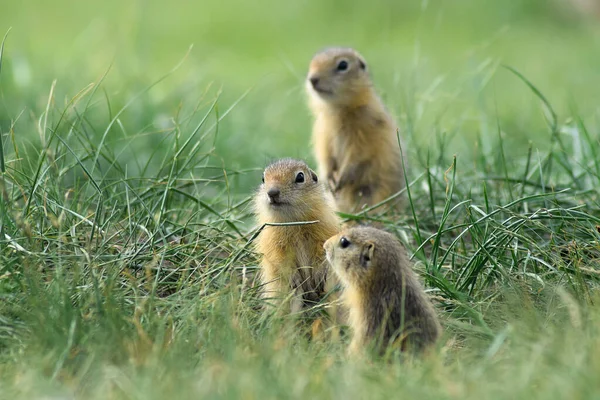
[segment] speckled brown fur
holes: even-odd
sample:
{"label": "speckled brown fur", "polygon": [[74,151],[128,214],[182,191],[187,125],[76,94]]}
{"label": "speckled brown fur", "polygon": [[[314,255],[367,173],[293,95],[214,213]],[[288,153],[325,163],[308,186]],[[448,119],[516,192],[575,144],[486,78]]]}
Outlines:
{"label": "speckled brown fur", "polygon": [[422,350],[435,342],[441,334],[441,327],[434,309],[412,269],[412,265],[402,245],[392,234],[374,228],[358,227],[345,230],[329,239],[324,245],[328,260],[343,284],[344,290],[342,296],[343,301],[349,310],[349,322],[353,332],[353,338],[349,348],[350,354],[356,354],[371,345],[381,353],[391,344],[397,345],[403,350]]}

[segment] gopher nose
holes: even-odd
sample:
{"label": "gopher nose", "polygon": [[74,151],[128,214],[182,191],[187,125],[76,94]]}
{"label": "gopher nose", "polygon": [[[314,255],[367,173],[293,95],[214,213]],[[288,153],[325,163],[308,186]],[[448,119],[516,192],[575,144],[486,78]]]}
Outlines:
{"label": "gopher nose", "polygon": [[317,77],[312,77],[309,79],[313,87],[316,87],[317,86],[319,82],[319,78]]}
{"label": "gopher nose", "polygon": [[277,188],[272,188],[267,191],[267,194],[270,200],[275,200],[278,198],[280,194],[280,190]]}

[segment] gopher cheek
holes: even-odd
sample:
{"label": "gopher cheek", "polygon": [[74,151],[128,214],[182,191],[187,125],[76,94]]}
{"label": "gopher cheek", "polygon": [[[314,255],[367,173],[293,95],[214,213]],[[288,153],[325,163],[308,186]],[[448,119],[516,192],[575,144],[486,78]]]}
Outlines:
{"label": "gopher cheek", "polygon": [[345,269],[346,271],[350,271],[351,269],[351,262],[350,264],[349,262],[345,264]]}
{"label": "gopher cheek", "polygon": [[333,258],[331,253],[329,249],[326,246],[325,249],[325,257],[328,263],[332,265],[333,265],[333,261],[332,263]]}

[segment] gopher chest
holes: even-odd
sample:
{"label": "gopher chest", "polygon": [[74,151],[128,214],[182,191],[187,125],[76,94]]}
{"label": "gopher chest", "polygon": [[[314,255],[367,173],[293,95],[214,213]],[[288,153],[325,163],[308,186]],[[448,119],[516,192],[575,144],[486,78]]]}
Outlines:
{"label": "gopher chest", "polygon": [[342,299],[349,312],[349,323],[354,333],[354,337],[358,342],[362,341],[365,335],[367,326],[364,294],[360,290],[353,286],[348,286],[344,288]]}
{"label": "gopher chest", "polygon": [[325,275],[322,262],[324,251],[321,246],[318,246],[314,243],[299,240],[295,245],[295,270],[292,275],[292,278],[290,283],[293,289],[299,289],[303,296],[305,302],[316,303],[321,299],[325,287],[324,283]]}
{"label": "gopher chest", "polygon": [[337,162],[338,166],[345,164],[348,160],[353,158],[357,156],[355,149],[357,144],[355,143],[356,137],[352,129],[345,129],[342,127],[332,138],[332,149],[333,155]]}
{"label": "gopher chest", "polygon": [[311,250],[312,246],[304,240],[301,240],[301,238],[297,238],[298,240],[290,245],[294,253],[294,259],[295,263],[298,268],[306,267],[310,267],[314,260],[314,254],[311,254]]}

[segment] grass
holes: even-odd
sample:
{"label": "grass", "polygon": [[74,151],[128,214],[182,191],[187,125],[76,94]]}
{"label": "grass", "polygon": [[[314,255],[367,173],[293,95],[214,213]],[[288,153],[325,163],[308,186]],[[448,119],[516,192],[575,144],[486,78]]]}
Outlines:
{"label": "grass", "polygon": [[[600,260],[600,136],[597,98],[598,27],[540,1],[516,1],[510,6],[487,2],[464,2],[452,8],[437,2],[377,2],[344,9],[344,18],[331,18],[341,11],[336,4],[281,5],[265,1],[261,10],[230,0],[227,6],[178,4],[169,10],[154,3],[75,5],[56,18],[52,35],[40,19],[54,10],[43,4],[10,7],[0,15],[0,28],[14,26],[3,43],[0,76],[0,398],[60,398],[388,398],[393,395],[432,398],[592,398],[598,394],[600,312],[596,307]],[[405,243],[444,323],[445,335],[436,352],[426,359],[354,361],[345,358],[346,337],[339,341],[310,341],[295,320],[262,312],[256,281],[257,259],[250,244],[257,233],[248,204],[266,161],[287,155],[311,159],[309,142],[310,118],[303,104],[302,79],[308,57],[326,41],[356,45],[370,61],[377,86],[399,122],[407,146],[410,201],[406,216],[392,220],[373,209],[354,217],[381,221]],[[312,35],[302,34],[310,17]]]}

